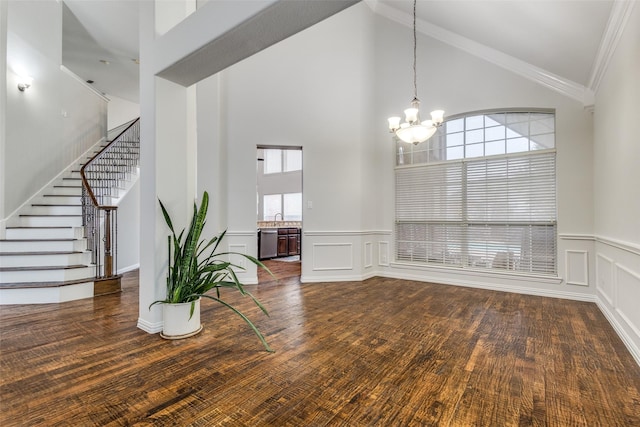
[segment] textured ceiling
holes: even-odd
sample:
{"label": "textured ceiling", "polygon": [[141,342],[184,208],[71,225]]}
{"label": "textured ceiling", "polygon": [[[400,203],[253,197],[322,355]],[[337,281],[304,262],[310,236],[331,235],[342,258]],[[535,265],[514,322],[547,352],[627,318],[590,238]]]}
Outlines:
{"label": "textured ceiling", "polygon": [[[417,7],[418,19],[496,50],[583,86],[587,86],[614,0],[508,0],[477,0],[473,1],[453,0],[419,0]],[[63,0],[69,9],[64,16],[63,64],[83,78],[94,80],[94,85],[99,91],[137,102],[138,72],[134,59],[138,58],[138,0]],[[410,16],[412,9],[412,0],[366,0],[373,10],[384,15],[381,5]],[[99,59],[109,60],[110,65],[104,65]]]}

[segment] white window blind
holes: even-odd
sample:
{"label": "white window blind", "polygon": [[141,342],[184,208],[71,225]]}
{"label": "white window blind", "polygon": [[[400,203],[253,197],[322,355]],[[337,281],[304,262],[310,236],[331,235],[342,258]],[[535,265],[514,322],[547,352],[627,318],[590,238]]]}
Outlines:
{"label": "white window blind", "polygon": [[396,260],[470,268],[509,270],[517,272],[553,275],[557,274],[556,259],[556,197],[555,150],[542,150],[530,143],[532,148],[527,152],[400,166],[396,170]]}

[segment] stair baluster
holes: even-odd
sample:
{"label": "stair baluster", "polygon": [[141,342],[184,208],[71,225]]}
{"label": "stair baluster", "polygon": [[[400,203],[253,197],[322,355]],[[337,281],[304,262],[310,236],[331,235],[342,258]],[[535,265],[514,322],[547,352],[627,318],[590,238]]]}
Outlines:
{"label": "stair baluster", "polygon": [[103,280],[119,280],[117,273],[117,206],[112,205],[112,198],[117,197],[119,185],[126,179],[128,175],[134,173],[139,163],[140,126],[139,128],[139,118],[130,123],[97,154],[92,158],[81,168],[83,225],[88,243],[88,247],[92,254],[92,261],[96,267],[96,278]]}

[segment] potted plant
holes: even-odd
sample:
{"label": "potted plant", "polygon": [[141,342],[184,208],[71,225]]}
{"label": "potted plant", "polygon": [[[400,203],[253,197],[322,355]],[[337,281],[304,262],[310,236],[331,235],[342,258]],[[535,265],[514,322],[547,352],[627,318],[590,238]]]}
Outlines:
{"label": "potted plant", "polygon": [[170,339],[184,338],[197,334],[202,328],[200,321],[200,299],[205,298],[218,302],[240,316],[255,332],[267,351],[273,352],[262,334],[249,318],[233,306],[221,299],[220,289],[225,288],[237,290],[243,295],[250,297],[259,308],[268,316],[267,310],[251,293],[247,291],[239,280],[234,270],[244,268],[227,261],[228,255],[239,255],[270,272],[265,265],[252,256],[235,252],[217,252],[218,247],[225,235],[225,231],[209,240],[200,238],[205,223],[209,199],[208,194],[205,190],[199,209],[195,203],[193,217],[185,237],[185,228],[177,236],[170,217],[163,203],[159,200],[160,205],[165,221],[171,232],[168,238],[169,255],[166,298],[152,303],[150,307],[156,304],[163,304],[164,323],[162,337]]}

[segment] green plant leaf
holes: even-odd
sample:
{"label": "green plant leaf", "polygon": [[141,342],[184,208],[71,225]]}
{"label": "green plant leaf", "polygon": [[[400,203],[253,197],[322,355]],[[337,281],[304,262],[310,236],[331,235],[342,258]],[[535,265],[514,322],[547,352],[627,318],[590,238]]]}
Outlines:
{"label": "green plant leaf", "polygon": [[263,335],[250,319],[237,309],[231,305],[227,303],[221,299],[208,295],[204,295],[202,296],[218,302],[223,305],[230,309],[238,315],[251,327],[262,343],[265,348],[267,352],[276,352],[270,348]]}

